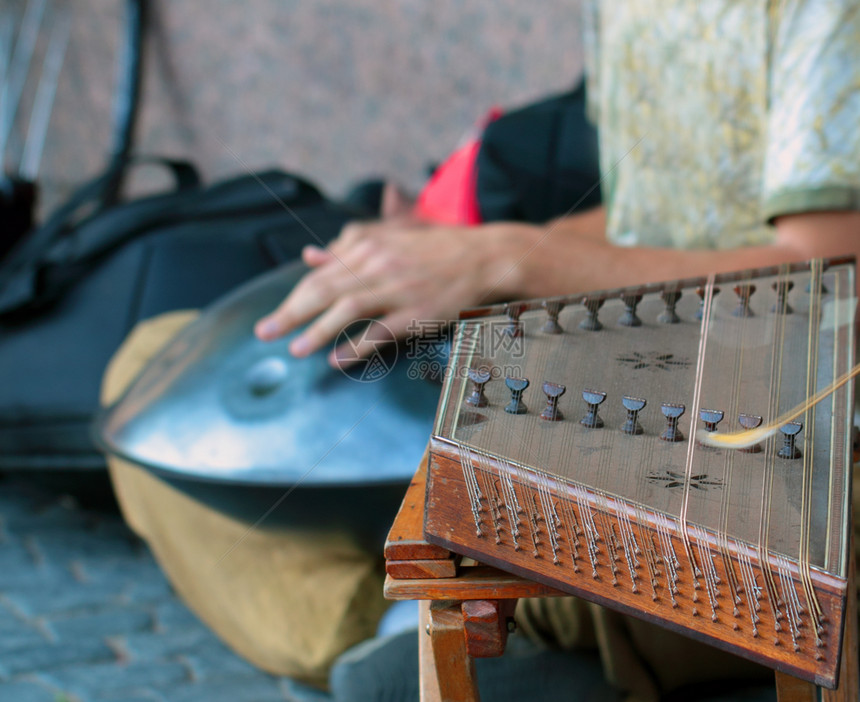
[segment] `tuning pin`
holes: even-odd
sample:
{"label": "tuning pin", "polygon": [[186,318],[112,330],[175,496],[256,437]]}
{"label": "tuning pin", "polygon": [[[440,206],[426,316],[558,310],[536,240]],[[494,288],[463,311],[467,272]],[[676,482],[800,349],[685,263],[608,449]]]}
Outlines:
{"label": "tuning pin", "polygon": [[787,299],[788,292],[794,287],[794,282],[787,280],[778,280],[771,285],[777,295],[777,303],[772,307],[771,312],[779,314],[793,314],[793,308],[788,304]]}
{"label": "tuning pin", "polygon": [[668,422],[666,428],[660,436],[660,439],[670,442],[677,442],[682,441],[684,437],[678,426],[678,420],[684,413],[686,408],[684,404],[663,403],[660,410]]}
{"label": "tuning pin", "polygon": [[618,324],[622,326],[633,327],[641,326],[642,322],[636,313],[637,307],[642,299],[642,294],[622,294],[621,299],[625,307],[624,313],[618,321]]}
{"label": "tuning pin", "polygon": [[802,455],[801,451],[796,447],[796,440],[797,434],[803,429],[803,424],[799,422],[790,422],[779,429],[783,435],[783,447],[776,453],[780,458],[792,460],[800,458]]}
{"label": "tuning pin", "polygon": [[527,412],[527,407],[522,400],[522,395],[524,391],[530,384],[529,380],[525,378],[520,378],[506,377],[505,383],[511,392],[511,399],[509,403],[505,408],[505,412],[513,414],[523,414]]}
{"label": "tuning pin", "polygon": [[552,421],[559,421],[563,419],[563,414],[558,408],[558,403],[559,399],[566,391],[566,386],[550,382],[543,382],[542,388],[547,398],[547,404],[540,415],[541,419]]}
{"label": "tuning pin", "polygon": [[657,321],[666,324],[675,324],[681,321],[675,310],[677,302],[681,298],[682,294],[680,290],[663,290],[661,296],[666,306],[664,312],[660,314]]}
{"label": "tuning pin", "polygon": [[734,287],[734,291],[738,298],[738,306],[732,311],[733,316],[740,317],[749,317],[754,315],[750,307],[750,300],[751,296],[756,290],[756,286],[751,284],[742,284]]}
{"label": "tuning pin", "polygon": [[717,424],[723,419],[724,415],[723,411],[717,410],[700,409],[699,414],[701,420],[705,425],[705,432],[715,432],[717,429]]}
{"label": "tuning pin", "polygon": [[524,309],[525,305],[516,303],[506,305],[505,310],[508,319],[508,323],[505,329],[505,334],[514,338],[522,336],[522,325],[519,319]]}
{"label": "tuning pin", "polygon": [[488,405],[487,399],[484,393],[484,388],[491,376],[490,371],[486,368],[475,369],[469,368],[467,372],[468,378],[473,382],[473,389],[471,395],[466,399],[466,403],[478,407],[484,407]]}
{"label": "tuning pin", "polygon": [[[699,306],[695,314],[695,319],[700,320],[703,318],[704,310],[704,302],[707,290],[704,286],[696,288],[696,293],[699,298]],[[712,298],[716,296],[720,291],[720,287],[712,287]]]}
{"label": "tuning pin", "polygon": [[564,306],[563,302],[555,300],[546,300],[541,304],[547,312],[548,318],[541,331],[548,334],[559,334],[564,331],[559,324],[558,319],[561,310]]}
{"label": "tuning pin", "polygon": [[604,303],[604,298],[599,298],[588,297],[583,300],[583,304],[586,308],[587,312],[586,318],[579,323],[579,328],[589,331],[597,331],[603,328],[602,324],[598,319],[598,312]]}
{"label": "tuning pin", "polygon": [[605,424],[598,414],[598,407],[606,399],[606,393],[587,389],[582,392],[583,398],[588,407],[587,413],[579,422],[584,426],[590,428],[601,428]]}
{"label": "tuning pin", "polygon": [[638,421],[638,414],[646,405],[646,400],[639,398],[635,398],[627,396],[622,396],[622,404],[627,411],[627,420],[621,428],[622,432],[629,435],[638,435],[643,433],[643,429]]}
{"label": "tuning pin", "polygon": [[[746,430],[750,430],[758,428],[762,423],[763,419],[762,416],[742,413],[738,417],[739,424]],[[750,453],[758,453],[762,451],[760,444],[754,444],[754,445],[746,448],[740,449],[740,451]]]}

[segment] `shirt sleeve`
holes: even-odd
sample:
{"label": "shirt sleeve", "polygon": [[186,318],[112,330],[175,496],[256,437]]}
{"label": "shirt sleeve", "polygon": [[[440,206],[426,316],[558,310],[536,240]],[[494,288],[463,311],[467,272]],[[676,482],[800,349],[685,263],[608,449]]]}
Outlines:
{"label": "shirt sleeve", "polygon": [[811,211],[860,209],[860,4],[853,0],[784,0],[773,25],[768,120],[768,135],[765,160],[762,212],[768,221],[779,215]]}
{"label": "shirt sleeve", "polygon": [[581,32],[582,36],[584,68],[586,87],[586,116],[593,125],[598,126],[600,117],[599,100],[601,95],[599,62],[600,58],[600,0],[581,0]]}

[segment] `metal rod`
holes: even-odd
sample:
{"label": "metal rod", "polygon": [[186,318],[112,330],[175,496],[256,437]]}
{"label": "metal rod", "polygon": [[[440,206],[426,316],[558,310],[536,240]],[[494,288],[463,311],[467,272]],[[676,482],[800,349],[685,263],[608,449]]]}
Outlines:
{"label": "metal rod", "polygon": [[11,10],[8,8],[0,18],[0,85],[4,85],[11,58],[12,46],[14,39],[15,25]]}
{"label": "metal rod", "polygon": [[5,163],[6,151],[12,131],[26,80],[29,73],[42,19],[46,5],[46,0],[28,0],[8,71],[8,77],[0,89],[0,165]]}
{"label": "metal rod", "polygon": [[108,168],[114,175],[113,180],[108,184],[102,197],[102,204],[106,206],[113,204],[118,200],[127,163],[132,151],[142,88],[144,64],[144,45],[149,9],[147,0],[126,0],[125,39],[120,45],[117,84],[113,108],[114,136],[111,158]]}
{"label": "metal rod", "polygon": [[70,8],[66,8],[54,19],[51,36],[31,114],[24,148],[18,173],[21,178],[31,181],[35,181],[40,166],[60,75],[64,62],[70,34],[72,16]]}

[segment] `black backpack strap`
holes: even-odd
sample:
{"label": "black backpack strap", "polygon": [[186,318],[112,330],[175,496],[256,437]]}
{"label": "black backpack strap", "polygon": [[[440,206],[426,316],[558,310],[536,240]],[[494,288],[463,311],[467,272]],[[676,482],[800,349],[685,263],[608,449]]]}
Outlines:
{"label": "black backpack strap", "polygon": [[191,221],[201,222],[266,213],[283,209],[288,213],[293,208],[320,201],[324,198],[315,187],[298,177],[279,171],[268,171],[243,175],[206,187],[195,187],[132,201],[110,209],[81,223],[71,235],[58,241],[45,252],[41,262],[56,268],[69,267],[80,271],[80,265],[88,263],[125,243],[154,230],[161,226]]}
{"label": "black backpack strap", "polygon": [[[82,213],[88,208],[98,208],[95,214],[89,213],[88,220],[92,220],[100,216],[104,194],[111,188],[116,176],[114,170],[110,170],[81,186],[44,224],[29,235],[5,258],[0,266],[0,316],[27,305],[38,297],[38,273],[41,265],[49,258],[56,258],[50,255],[79,222]],[[171,193],[178,194],[200,187],[201,180],[195,167],[187,161],[150,157],[136,157],[129,160],[129,165],[154,164],[165,167],[174,176],[174,186]],[[74,245],[75,255],[80,258],[89,258],[122,242],[127,238],[127,230],[104,228],[102,237],[88,242],[90,249]]]}

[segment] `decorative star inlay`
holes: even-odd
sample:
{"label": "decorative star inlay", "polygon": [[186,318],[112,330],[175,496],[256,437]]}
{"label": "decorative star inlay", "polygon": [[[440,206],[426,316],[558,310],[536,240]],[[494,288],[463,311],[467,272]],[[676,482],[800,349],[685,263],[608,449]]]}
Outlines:
{"label": "decorative star inlay", "polygon": [[[652,483],[657,484],[661,484],[668,489],[683,487],[685,483],[685,476],[670,470],[667,470],[662,473],[651,472],[647,476],[647,480]],[[723,487],[722,481],[717,479],[711,479],[707,474],[698,474],[690,477],[690,486],[695,489],[702,490],[707,490],[714,487]]]}
{"label": "decorative star inlay", "polygon": [[654,351],[646,352],[633,351],[625,355],[618,356],[616,360],[620,363],[627,365],[634,370],[646,369],[653,371],[670,371],[679,368],[685,368],[691,365],[690,360],[685,358],[676,358],[672,353],[663,353]]}
{"label": "decorative star inlay", "polygon": [[605,453],[608,449],[608,445],[604,444],[592,446],[580,445],[577,449],[577,454],[583,457],[587,457],[592,455],[596,453]]}

